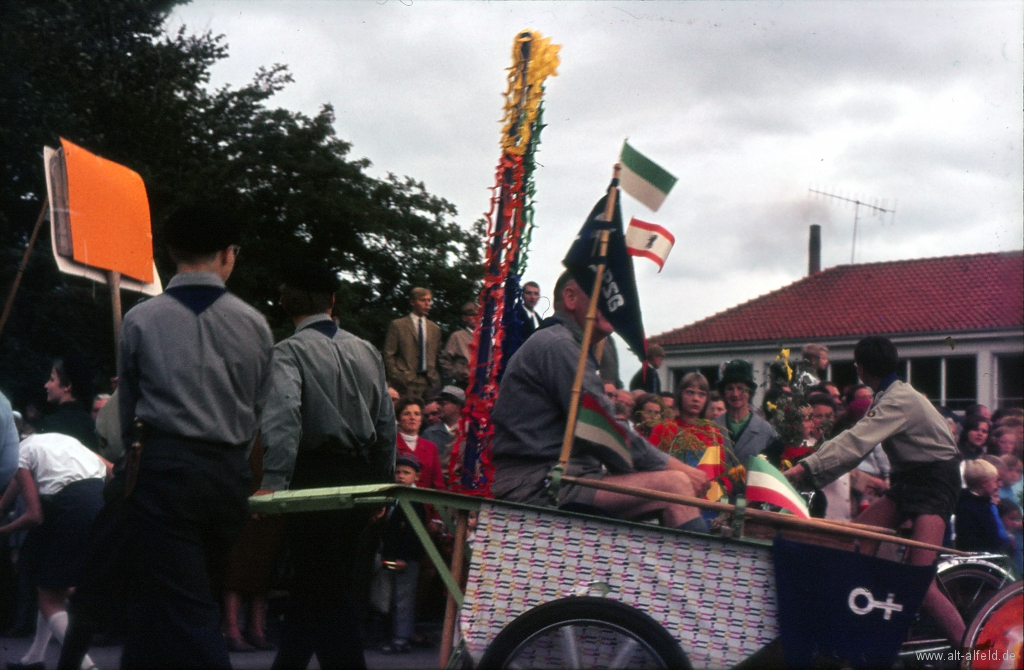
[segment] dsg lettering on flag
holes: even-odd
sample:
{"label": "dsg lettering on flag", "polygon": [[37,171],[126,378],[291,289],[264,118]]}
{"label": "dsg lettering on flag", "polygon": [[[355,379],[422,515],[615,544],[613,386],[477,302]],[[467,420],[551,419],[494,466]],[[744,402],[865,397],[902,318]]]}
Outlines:
{"label": "dsg lettering on flag", "polygon": [[583,290],[589,294],[593,287],[598,262],[596,241],[602,230],[610,230],[598,303],[600,311],[631,350],[642,361],[646,359],[646,343],[632,259],[627,250],[622,224],[621,210],[616,197],[613,219],[610,223],[601,219],[607,198],[607,194],[595,205],[565,257],[563,264]]}

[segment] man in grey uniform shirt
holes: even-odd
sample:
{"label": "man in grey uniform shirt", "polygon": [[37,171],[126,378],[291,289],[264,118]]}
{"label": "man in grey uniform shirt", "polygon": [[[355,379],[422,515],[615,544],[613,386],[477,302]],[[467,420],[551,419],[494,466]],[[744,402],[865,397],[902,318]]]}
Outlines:
{"label": "man in grey uniform shirt", "polygon": [[[512,357],[505,372],[492,415],[494,425],[493,458],[495,473],[491,489],[496,498],[541,505],[551,504],[545,485],[546,477],[558,460],[567,419],[572,386],[578,361],[589,299],[586,293],[566,272],[556,282],[554,323],[535,332]],[[566,474],[691,496],[702,496],[708,488],[707,476],[658,450],[620,421],[627,435],[635,471],[607,475],[598,459],[591,455],[574,455],[569,462]],[[593,507],[629,520],[659,513],[664,525],[699,530],[707,529],[696,508],[644,499],[572,485],[562,485],[559,506],[580,509]],[[614,416],[614,408],[605,396],[594,356],[589,355],[582,390],[598,401],[608,415]],[[599,313],[593,334],[595,344],[613,331],[610,323]]]}
{"label": "man in grey uniform shirt", "polygon": [[[854,468],[877,444],[881,444],[891,463],[891,487],[854,520],[859,523],[896,529],[908,519],[912,522],[911,539],[941,546],[947,523],[955,509],[960,490],[959,454],[947,423],[930,401],[897,377],[898,352],[894,344],[883,336],[869,336],[858,342],[854,350],[854,360],[858,377],[876,392],[868,413],[851,428],[823,444],[818,450],[784,473],[793,483],[807,478],[815,487],[821,487]],[[921,607],[935,619],[954,646],[961,644],[966,626],[957,610],[933,581]],[[933,565],[937,552],[913,547],[909,552],[909,563],[916,565]],[[861,546],[864,553],[871,554],[872,548]]]}
{"label": "man in grey uniform shirt", "polygon": [[[257,429],[268,386],[273,340],[264,316],[224,288],[238,255],[239,224],[229,215],[213,208],[189,207],[172,214],[165,227],[169,249],[179,271],[161,295],[139,304],[126,314],[122,326],[119,367],[119,412],[125,445],[141,438],[143,451],[128,456],[125,563],[128,570],[128,630],[121,662],[122,667],[230,668],[230,660],[219,627],[219,607],[213,597],[229,551],[246,516],[249,472],[246,456]],[[136,419],[143,423],[141,436],[136,429]]]}
{"label": "man in grey uniform shirt", "polygon": [[[287,268],[280,304],[297,325],[295,334],[275,345],[272,367],[272,387],[263,421],[264,471],[262,490],[276,490],[382,483],[392,482],[396,448],[396,422],[381,355],[370,344],[337,327],[330,316],[339,282],[334,272],[314,263],[296,263]],[[288,539],[295,576],[282,629],[280,647],[273,668],[306,668],[314,652],[321,667],[365,668],[353,591],[356,576],[368,572],[372,553],[358,550],[360,533],[368,522],[368,512],[354,510],[301,514],[288,519]]]}

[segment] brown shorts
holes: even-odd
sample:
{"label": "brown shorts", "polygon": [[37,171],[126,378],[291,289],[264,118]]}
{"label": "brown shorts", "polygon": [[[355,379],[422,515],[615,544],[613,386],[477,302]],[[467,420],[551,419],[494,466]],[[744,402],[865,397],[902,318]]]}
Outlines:
{"label": "brown shorts", "polygon": [[954,458],[950,460],[923,464],[891,474],[891,486],[884,494],[894,501],[899,512],[906,518],[911,518],[926,514],[936,514],[948,522],[956,507],[961,486],[961,478],[958,459]]}
{"label": "brown shorts", "polygon": [[[491,485],[491,491],[496,499],[505,500],[540,506],[553,506],[554,502],[549,495],[546,486],[548,476],[555,462],[520,459],[514,460],[504,459],[495,463],[494,479]],[[602,479],[606,474],[600,462],[591,457],[574,458],[569,462],[566,474],[570,476],[592,479]],[[596,489],[563,484],[558,499],[558,507],[573,503],[589,506],[593,505]]]}

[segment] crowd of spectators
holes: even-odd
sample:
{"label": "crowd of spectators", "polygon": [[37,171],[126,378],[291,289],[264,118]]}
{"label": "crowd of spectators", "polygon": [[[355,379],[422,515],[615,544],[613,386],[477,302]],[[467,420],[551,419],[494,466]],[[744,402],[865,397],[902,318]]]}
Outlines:
{"label": "crowd of spectators", "polygon": [[[871,410],[873,389],[860,383],[841,388],[827,380],[828,349],[809,344],[795,370],[783,359],[772,368],[772,380],[758,408],[750,401],[757,388],[750,363],[736,359],[723,364],[713,382],[697,371],[684,375],[673,393],[662,390],[660,371],[665,351],[652,345],[646,364],[625,390],[617,379],[606,379],[604,389],[618,419],[626,422],[653,445],[693,467],[712,465],[724,475],[706,492],[711,501],[729,497],[728,481],[751,456],[763,455],[783,470],[794,466],[828,440],[855,425]],[[411,313],[390,324],[382,354],[397,424],[396,483],[443,490],[469,384],[472,332],[480,311],[474,303],[462,307],[464,327],[450,334],[443,346],[441,328],[428,318],[433,299],[429,289],[416,288],[411,294]],[[1009,408],[993,411],[974,404],[961,413],[942,410],[959,451],[963,488],[947,537],[950,547],[1007,554],[1021,572],[1024,410]],[[93,394],[93,375],[81,357],[69,356],[54,361],[50,377],[43,385],[53,411],[27,419],[0,396],[0,485],[16,480],[15,471],[26,466],[32,434],[62,434],[95,455],[61,486],[85,480],[102,482],[124,451],[118,431],[116,394]],[[381,512],[376,521],[379,554],[369,584],[370,623],[377,626],[382,650],[396,654],[429,641],[417,632],[416,620],[438,614],[439,580],[403,510],[395,506]],[[43,561],[28,529],[39,511],[38,497],[11,495],[3,496],[4,507],[15,507],[0,531],[9,533],[8,550],[0,560],[0,600],[9,635],[30,635],[49,622],[60,613],[60,594],[73,585],[64,576],[45,587],[38,577]],[[889,462],[878,444],[852,472],[807,495],[813,515],[849,521],[889,488]],[[270,647],[264,621],[272,562],[259,586],[224,592],[224,632],[234,652]],[[450,530],[435,509],[417,504],[415,508],[442,552],[451,550]],[[523,337],[544,326],[536,309],[541,289],[532,281],[524,286],[530,300],[521,315]],[[40,471],[33,482],[49,483],[50,474]],[[242,603],[248,598],[252,608],[243,614]],[[37,652],[25,664],[40,660]]]}
{"label": "crowd of spectators", "polygon": [[[662,396],[638,391],[628,398],[606,381],[606,394],[621,408],[620,415],[658,447],[693,464],[699,463],[707,449],[723,444],[727,461],[740,465],[752,455],[762,455],[783,471],[794,466],[828,440],[851,428],[868,413],[873,401],[873,389],[859,382],[841,389],[827,379],[828,349],[820,345],[807,345],[801,360],[792,366],[782,356],[771,368],[771,381],[758,408],[749,401],[756,390],[751,365],[745,361],[728,361],[721,366],[716,392],[699,372],[683,375],[671,406]],[[1009,555],[1019,574],[1024,570],[1021,513],[1022,506],[1024,423],[1024,410],[1010,407],[991,412],[987,407],[975,404],[958,413],[939,407],[959,448],[962,483],[960,502],[953,517],[947,520],[946,545],[964,550],[992,552]],[[850,522],[889,488],[890,466],[880,443],[849,473],[822,488],[805,492],[813,516]],[[708,437],[708,425],[718,434]]]}

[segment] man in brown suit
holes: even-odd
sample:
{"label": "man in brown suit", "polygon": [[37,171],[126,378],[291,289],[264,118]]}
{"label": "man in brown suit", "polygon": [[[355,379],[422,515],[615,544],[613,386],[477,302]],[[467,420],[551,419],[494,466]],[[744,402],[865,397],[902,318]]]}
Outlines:
{"label": "man in brown suit", "polygon": [[392,321],[388,329],[382,354],[389,383],[407,395],[423,398],[428,390],[440,388],[440,379],[437,369],[437,358],[441,343],[441,331],[438,325],[426,317],[432,305],[432,295],[428,289],[417,287],[412,290],[410,303],[413,312],[408,316]]}

